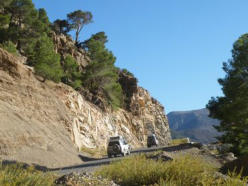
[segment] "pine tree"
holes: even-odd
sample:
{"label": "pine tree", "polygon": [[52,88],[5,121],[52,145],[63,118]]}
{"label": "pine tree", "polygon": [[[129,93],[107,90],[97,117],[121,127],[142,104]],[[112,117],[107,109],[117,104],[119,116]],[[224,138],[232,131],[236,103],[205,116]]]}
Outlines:
{"label": "pine tree", "polygon": [[7,35],[8,32],[6,26],[7,28],[10,22],[10,15],[8,11],[7,12],[6,7],[10,4],[12,0],[2,0],[4,1],[0,1],[0,43],[2,43],[6,41],[6,43],[9,39]]}
{"label": "pine tree", "polygon": [[227,75],[222,79],[218,79],[219,83],[222,87],[222,90],[225,96],[215,98],[211,98],[207,106],[210,111],[210,116],[217,119],[221,120],[220,126],[216,127],[220,132],[223,132],[223,135],[219,139],[221,142],[231,144],[232,146],[231,150],[239,155],[244,154],[248,154],[248,34],[243,35],[234,43],[232,53],[232,59],[230,59],[228,63],[223,63],[223,69]]}
{"label": "pine tree", "polygon": [[84,26],[92,22],[92,20],[93,16],[92,16],[91,12],[86,11],[86,12],[79,10],[77,10],[67,15],[69,25],[70,29],[75,30],[75,36],[76,34],[75,42],[77,46],[79,44],[78,39],[79,41],[79,35],[82,30]]}
{"label": "pine tree", "polygon": [[66,84],[70,85],[71,86],[75,89],[77,89],[81,87],[82,86],[81,75],[80,71],[79,70],[79,66],[76,61],[72,56],[69,55],[65,58],[63,66],[64,71],[64,75],[62,79],[62,81]]}
{"label": "pine tree", "polygon": [[66,20],[62,20],[59,19],[55,20],[52,26],[53,29],[56,33],[61,34],[66,34],[70,31],[70,27],[68,21]]}
{"label": "pine tree", "polygon": [[17,50],[21,50],[23,45],[22,42],[26,40],[29,36],[28,37],[29,31],[29,26],[32,25],[33,21],[37,19],[38,13],[34,6],[34,5],[31,0],[13,0],[10,4],[10,5],[6,7],[6,9],[9,13],[11,15],[10,18],[10,22],[8,30],[8,36],[13,42],[17,44]]}
{"label": "pine tree", "polygon": [[106,49],[105,44],[107,42],[107,38],[104,32],[100,32],[92,36],[89,40],[85,41],[83,46],[88,53],[91,60],[90,64],[86,68],[86,72],[83,77],[83,85],[88,88],[91,92],[96,94],[97,92],[101,91],[104,93],[105,97],[109,102],[110,105],[114,108],[121,107],[123,103],[123,95],[121,86],[118,82],[118,74],[117,69],[114,65],[116,59],[112,53]]}
{"label": "pine tree", "polygon": [[[4,8],[5,14],[9,16],[8,24],[7,28],[5,24],[6,29],[1,32],[4,37],[3,38],[1,42],[8,40],[10,40],[17,45],[17,49],[24,55],[28,54],[27,55],[29,58],[30,49],[39,38],[43,33],[50,33],[50,23],[45,10],[43,9],[36,10],[31,0],[12,0],[10,3],[6,4]],[[32,44],[32,46],[29,45]]]}
{"label": "pine tree", "polygon": [[60,64],[60,56],[54,52],[54,47],[53,43],[49,37],[45,34],[43,34],[43,35],[38,41],[36,44],[35,49],[34,62],[35,60],[34,68],[35,66],[35,73],[43,77],[45,82],[46,79],[53,80],[53,81],[58,82],[60,81],[63,74],[62,68]]}

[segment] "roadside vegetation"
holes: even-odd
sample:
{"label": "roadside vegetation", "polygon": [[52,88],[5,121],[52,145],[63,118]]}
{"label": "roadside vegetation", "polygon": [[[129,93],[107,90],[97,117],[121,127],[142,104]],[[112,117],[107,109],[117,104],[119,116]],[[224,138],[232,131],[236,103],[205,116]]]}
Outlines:
{"label": "roadside vegetation", "polygon": [[204,160],[197,157],[183,156],[178,157],[171,161],[164,162],[160,161],[156,161],[149,159],[144,155],[140,155],[127,158],[118,162],[115,162],[110,165],[105,166],[97,171],[95,175],[100,175],[114,181],[118,184],[125,186],[154,185],[160,186],[169,185],[178,186],[182,185],[193,186],[209,186],[215,185],[232,186],[241,186],[245,185],[248,180],[248,178],[244,178],[241,181],[241,176],[230,172],[228,177],[224,177],[220,176],[216,173],[217,170],[209,164],[204,161]]}
{"label": "roadside vegetation", "polygon": [[216,126],[217,130],[224,134],[218,138],[220,142],[231,145],[230,151],[234,152],[236,156],[248,155],[248,92],[248,83],[247,79],[248,75],[248,51],[248,34],[244,34],[234,43],[232,51],[232,58],[223,63],[223,69],[226,74],[224,78],[218,79],[219,84],[222,86],[223,96],[217,97],[212,97],[207,106],[210,112],[210,117],[220,120],[220,126]]}
{"label": "roadside vegetation", "polygon": [[182,138],[178,139],[172,139],[170,144],[171,146],[183,144],[188,143],[188,139],[186,138]]}
{"label": "roadside vegetation", "polygon": [[46,173],[45,173],[35,170],[33,166],[25,168],[22,164],[18,164],[3,166],[0,162],[0,185],[3,186],[50,186],[54,185],[54,182],[56,178],[56,176],[52,174]]}

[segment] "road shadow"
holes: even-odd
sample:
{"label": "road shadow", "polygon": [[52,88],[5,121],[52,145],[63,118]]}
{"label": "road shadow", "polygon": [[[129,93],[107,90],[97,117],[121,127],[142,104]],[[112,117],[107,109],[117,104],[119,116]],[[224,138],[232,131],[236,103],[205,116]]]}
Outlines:
{"label": "road shadow", "polygon": [[77,156],[84,162],[93,161],[97,160],[101,160],[103,158],[96,158],[90,157],[80,154]]}
{"label": "road shadow", "polygon": [[23,162],[19,162],[14,160],[3,160],[0,162],[2,167],[12,166],[17,167],[24,169],[27,169],[32,166],[35,169],[39,171],[41,171],[46,172],[50,170],[50,169],[45,166],[42,166],[37,164],[31,163],[33,164],[28,164]]}

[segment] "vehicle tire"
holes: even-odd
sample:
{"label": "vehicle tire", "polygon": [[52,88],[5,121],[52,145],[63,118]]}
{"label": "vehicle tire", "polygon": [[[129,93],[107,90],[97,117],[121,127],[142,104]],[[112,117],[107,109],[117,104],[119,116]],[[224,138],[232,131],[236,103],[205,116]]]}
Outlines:
{"label": "vehicle tire", "polygon": [[117,144],[116,143],[113,147],[113,150],[116,152],[120,151],[120,146]]}

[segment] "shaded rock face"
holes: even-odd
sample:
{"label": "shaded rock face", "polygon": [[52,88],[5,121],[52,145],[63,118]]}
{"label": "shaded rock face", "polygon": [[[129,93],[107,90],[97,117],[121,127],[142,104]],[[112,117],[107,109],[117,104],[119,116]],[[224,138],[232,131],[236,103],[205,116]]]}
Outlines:
{"label": "shaded rock face", "polygon": [[108,109],[109,111],[109,103],[105,100],[103,94],[101,97],[101,93],[103,92],[97,91],[96,90],[95,94],[84,88],[80,88],[80,92],[81,94],[84,98],[86,100],[92,103],[98,107],[103,111],[106,112]]}
{"label": "shaded rock face", "polygon": [[0,158],[5,159],[10,159],[30,163],[34,163],[50,167],[58,167],[81,163],[79,156],[77,151],[83,147],[91,148],[106,149],[107,143],[110,136],[123,135],[134,148],[146,145],[146,137],[148,133],[152,132],[156,134],[161,144],[164,145],[168,144],[171,140],[167,118],[164,113],[164,109],[158,102],[151,98],[148,92],[141,87],[137,87],[137,92],[132,95],[130,105],[131,112],[122,109],[112,112],[108,111],[104,112],[94,104],[86,100],[83,95],[63,83],[57,84],[47,80],[45,83],[39,81],[30,68],[18,62],[18,59],[1,49],[0,50],[0,152]]}
{"label": "shaded rock face", "polygon": [[137,79],[131,75],[128,74],[123,72],[124,71],[119,71],[119,82],[122,87],[123,93],[125,96],[125,101],[124,99],[125,105],[125,109],[129,111],[133,111],[131,109],[131,100],[135,92],[136,94],[138,90]]}
{"label": "shaded rock face", "polygon": [[79,48],[76,47],[74,41],[68,36],[62,34],[58,35],[59,34],[52,33],[53,43],[54,41],[55,47],[55,51],[58,53],[65,59],[66,56],[69,55],[73,56],[76,60],[82,71],[88,64],[89,63],[89,59],[86,55],[86,53],[83,49]]}

